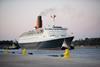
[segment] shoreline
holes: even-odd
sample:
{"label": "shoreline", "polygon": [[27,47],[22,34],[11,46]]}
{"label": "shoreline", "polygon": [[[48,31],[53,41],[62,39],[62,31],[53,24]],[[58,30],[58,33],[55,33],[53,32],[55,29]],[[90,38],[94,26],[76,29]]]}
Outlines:
{"label": "shoreline", "polygon": [[100,48],[100,46],[96,45],[98,46],[86,46],[80,45],[82,46],[75,46],[75,50],[77,48],[81,49],[79,48]]}

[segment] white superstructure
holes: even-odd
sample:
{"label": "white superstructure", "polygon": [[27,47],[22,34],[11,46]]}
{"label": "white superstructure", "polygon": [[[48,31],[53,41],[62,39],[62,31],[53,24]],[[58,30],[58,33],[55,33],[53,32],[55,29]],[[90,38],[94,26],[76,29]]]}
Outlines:
{"label": "white superstructure", "polygon": [[51,28],[47,28],[41,29],[42,28],[38,29],[38,31],[34,29],[34,30],[27,32],[26,32],[21,35],[19,39],[19,43],[23,43],[32,42],[38,42],[52,40],[61,38],[65,38],[68,37],[66,31],[68,30],[66,28],[58,27],[55,26]]}

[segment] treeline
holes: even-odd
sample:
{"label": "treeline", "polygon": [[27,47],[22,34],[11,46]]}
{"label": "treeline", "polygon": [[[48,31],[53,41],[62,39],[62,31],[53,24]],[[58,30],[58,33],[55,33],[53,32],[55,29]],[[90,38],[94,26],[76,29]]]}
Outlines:
{"label": "treeline", "polygon": [[15,41],[15,42],[11,40],[12,41],[5,40],[7,41],[4,40],[2,41],[0,41],[0,49],[16,49],[20,48],[20,47],[17,41]]}
{"label": "treeline", "polygon": [[100,38],[86,38],[84,39],[76,40],[72,43],[76,46],[82,46],[80,45],[85,46],[100,46]]}

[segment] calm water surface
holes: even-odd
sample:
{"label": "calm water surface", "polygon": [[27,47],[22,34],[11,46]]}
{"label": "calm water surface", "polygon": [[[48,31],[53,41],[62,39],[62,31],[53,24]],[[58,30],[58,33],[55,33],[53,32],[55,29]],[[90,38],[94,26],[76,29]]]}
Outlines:
{"label": "calm water surface", "polygon": [[[70,54],[72,58],[85,58],[92,59],[96,59],[100,60],[100,48],[82,48],[78,49],[70,50]],[[42,56],[46,56],[55,55],[59,56],[63,55],[64,51],[62,50],[27,50],[28,55]],[[9,53],[5,52],[3,51],[5,50],[0,50],[0,53],[1,55],[7,53],[7,54],[16,55],[22,55],[22,49],[18,49],[20,50],[7,50],[8,52]]]}

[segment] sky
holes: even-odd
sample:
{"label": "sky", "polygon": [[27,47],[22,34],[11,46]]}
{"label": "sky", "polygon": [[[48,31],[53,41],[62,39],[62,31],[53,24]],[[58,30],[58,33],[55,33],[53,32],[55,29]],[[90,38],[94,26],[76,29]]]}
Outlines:
{"label": "sky", "polygon": [[0,40],[13,40],[18,39],[18,38],[22,33],[33,29],[34,28],[37,16],[42,14],[43,16],[43,25],[46,26],[48,24],[53,24],[51,23],[50,22],[50,15],[52,14],[56,14],[55,24],[54,22],[54,24],[68,28],[68,34],[74,33],[72,35],[76,36],[75,37],[74,39],[79,39],[88,38],[86,37],[91,38],[100,37],[100,5],[100,0],[0,0]]}

